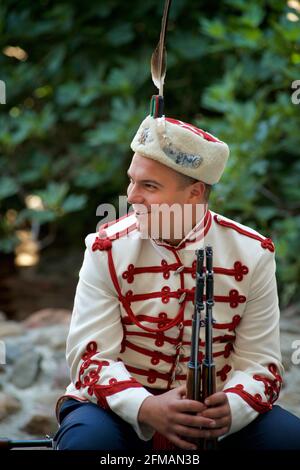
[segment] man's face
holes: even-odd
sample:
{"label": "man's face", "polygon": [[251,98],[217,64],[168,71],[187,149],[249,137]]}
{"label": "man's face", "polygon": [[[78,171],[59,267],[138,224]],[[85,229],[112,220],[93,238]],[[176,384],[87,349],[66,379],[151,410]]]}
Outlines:
{"label": "man's face", "polygon": [[[135,153],[132,159],[128,172],[128,176],[130,180],[127,191],[128,203],[132,204],[138,223],[138,229],[145,234],[145,232],[153,238],[159,238],[181,240],[189,230],[184,230],[182,223],[184,219],[186,224],[194,205],[202,203],[203,194],[205,187],[202,182],[187,186],[183,186],[181,181],[177,172],[170,168],[160,163],[136,153]],[[177,209],[183,214],[181,218],[178,216]],[[175,208],[175,212],[166,209],[171,207]],[[169,231],[170,237],[162,236]],[[153,216],[159,213],[158,217]],[[178,236],[179,231],[182,235]]]}

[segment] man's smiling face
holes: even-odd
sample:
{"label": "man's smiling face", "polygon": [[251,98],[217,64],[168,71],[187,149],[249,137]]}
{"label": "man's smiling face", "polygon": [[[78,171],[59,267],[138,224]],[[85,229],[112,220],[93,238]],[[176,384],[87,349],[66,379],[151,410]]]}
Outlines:
{"label": "man's smiling face", "polygon": [[[157,205],[166,205],[169,207],[176,205],[183,211],[187,206],[191,207],[204,202],[203,197],[205,189],[204,183],[200,181],[193,184],[186,185],[182,184],[181,175],[174,170],[154,160],[135,153],[132,159],[128,172],[128,176],[130,180],[127,191],[128,203],[132,205],[138,221],[138,228],[147,221],[147,229],[148,235],[152,236],[153,228],[153,218],[152,221],[152,232],[151,229],[151,211],[157,211]],[[177,241],[182,239],[184,235],[178,238],[173,239],[174,233],[174,229],[176,221],[171,212],[169,222],[160,213],[159,228],[159,234],[163,234],[162,225],[168,223],[171,230],[170,235],[170,241]],[[146,216],[142,214],[150,213]],[[196,222],[197,219],[192,222]]]}

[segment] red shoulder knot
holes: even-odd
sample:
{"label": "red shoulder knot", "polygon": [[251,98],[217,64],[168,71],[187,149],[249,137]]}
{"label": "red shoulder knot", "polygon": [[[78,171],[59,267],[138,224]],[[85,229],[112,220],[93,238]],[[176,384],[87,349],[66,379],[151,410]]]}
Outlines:
{"label": "red shoulder knot", "polygon": [[111,240],[107,237],[106,238],[102,238],[96,237],[96,238],[92,246],[92,251],[100,250],[100,251],[104,250],[108,250],[111,249],[112,245],[112,244]]}
{"label": "red shoulder knot", "polygon": [[275,247],[273,242],[271,238],[267,238],[265,239],[261,242],[261,244],[262,248],[267,249],[272,252],[273,252],[275,251]]}

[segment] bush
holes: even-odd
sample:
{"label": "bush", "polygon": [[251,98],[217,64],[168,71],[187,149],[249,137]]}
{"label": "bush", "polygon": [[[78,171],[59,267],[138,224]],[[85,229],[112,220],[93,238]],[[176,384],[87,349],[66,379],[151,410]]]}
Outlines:
{"label": "bush", "polygon": [[[102,2],[91,0],[84,10],[80,1],[53,2],[45,0],[37,2],[21,1],[16,8],[14,0],[4,0],[0,6],[1,50],[0,61],[1,79],[5,81],[7,89],[7,105],[1,105],[0,126],[0,251],[10,253],[18,242],[16,229],[37,224],[47,233],[56,228],[67,243],[75,243],[96,226],[95,215],[97,206],[102,202],[116,202],[118,194],[125,194],[127,182],[125,173],[132,154],[129,144],[140,122],[148,113],[150,97],[156,92],[150,77],[150,58],[159,35],[163,3],[155,0],[133,1],[129,4],[114,0]],[[300,272],[300,263],[298,259],[299,201],[300,191],[298,182],[300,137],[299,107],[291,102],[291,82],[299,78],[300,39],[299,3],[277,0],[245,2],[241,0],[211,1],[177,0],[172,4],[167,42],[168,54],[168,69],[165,89],[166,113],[203,127],[227,142],[232,150],[226,173],[212,194],[212,209],[249,225],[274,239],[277,249],[278,277],[282,306],[296,298]],[[44,211],[31,208],[27,201],[30,195],[40,196]]]}

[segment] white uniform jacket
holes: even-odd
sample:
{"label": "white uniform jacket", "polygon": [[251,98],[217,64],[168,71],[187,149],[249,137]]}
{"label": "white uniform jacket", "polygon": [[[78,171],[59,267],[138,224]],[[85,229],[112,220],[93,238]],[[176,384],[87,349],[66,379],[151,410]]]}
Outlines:
{"label": "white uniform jacket", "polygon": [[[136,216],[132,213],[112,223],[102,225],[98,233],[89,234],[85,240],[86,248],[77,286],[70,329],[67,340],[66,355],[71,374],[71,382],[57,404],[57,417],[60,404],[68,397],[91,402],[110,409],[131,425],[142,440],[149,440],[154,434],[154,429],[139,424],[137,418],[139,409],[145,398],[151,394],[151,388],[164,391],[185,384],[191,344],[191,321],[194,310],[194,298],[196,259],[193,243],[204,238],[204,244],[213,246],[214,284],[214,301],[213,316],[216,321],[213,327],[213,352],[217,376],[216,389],[227,393],[232,414],[232,424],[229,434],[240,430],[261,413],[268,412],[279,395],[283,370],[281,359],[279,335],[279,310],[275,271],[274,245],[272,241],[250,228],[207,209],[203,223],[195,228],[175,247],[152,238],[144,239],[136,228]],[[200,359],[204,352],[203,332],[200,332]]]}

